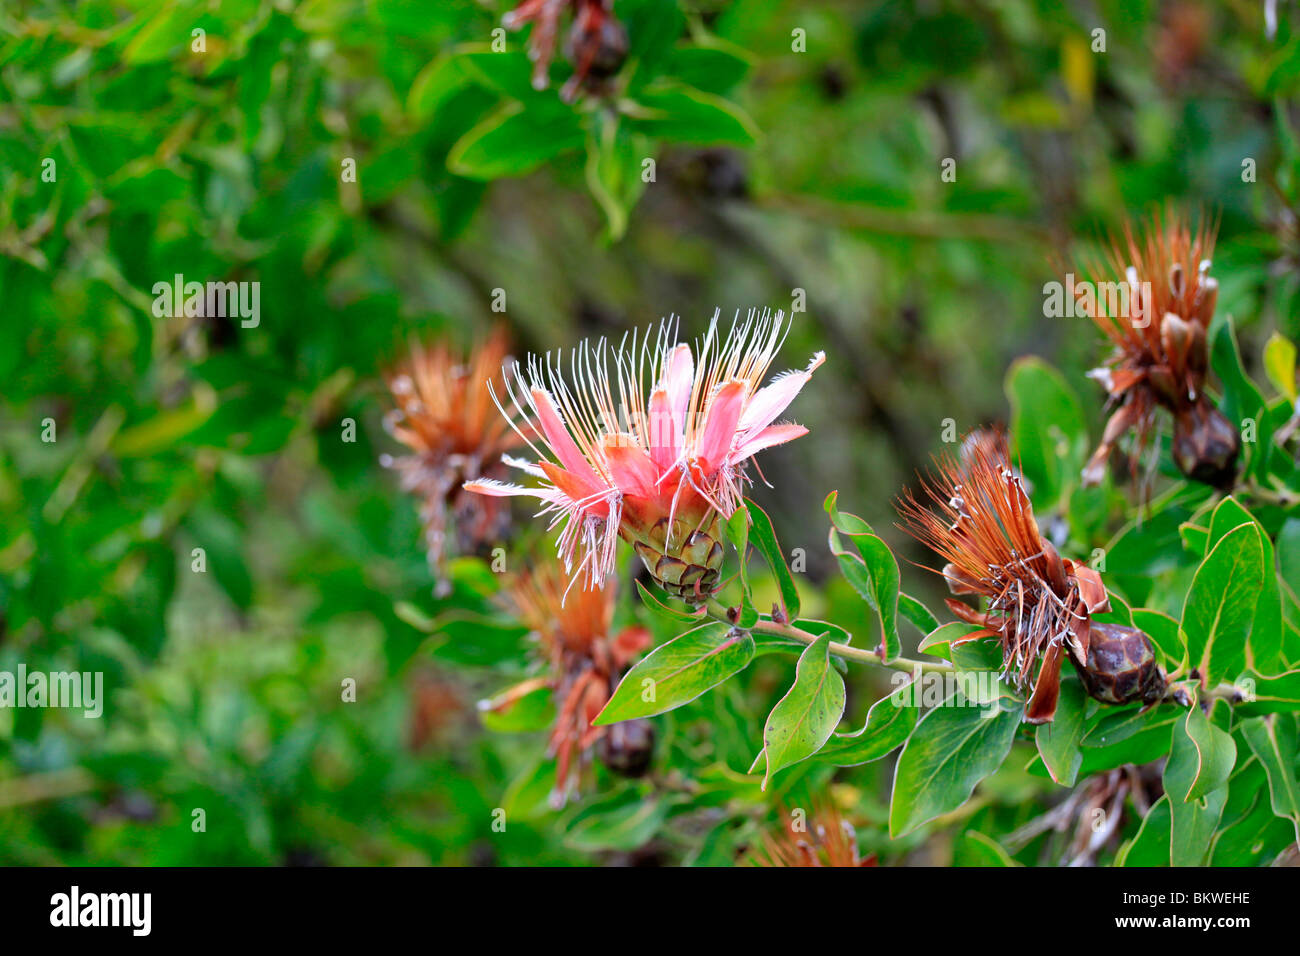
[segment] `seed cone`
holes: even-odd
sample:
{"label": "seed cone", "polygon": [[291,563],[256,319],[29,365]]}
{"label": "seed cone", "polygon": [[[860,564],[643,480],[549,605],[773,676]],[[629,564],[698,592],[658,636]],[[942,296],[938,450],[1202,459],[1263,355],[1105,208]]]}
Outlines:
{"label": "seed cone", "polygon": [[1175,462],[1182,473],[1194,480],[1226,491],[1232,489],[1236,474],[1236,464],[1240,449],[1240,434],[1224,416],[1201,395],[1197,401],[1182,408],[1175,414],[1172,451]]}
{"label": "seed cone", "polygon": [[622,776],[633,778],[644,776],[648,770],[653,756],[655,737],[653,725],[646,719],[634,719],[610,726],[599,742],[599,754],[602,762],[609,770]]}
{"label": "seed cone", "polygon": [[1093,621],[1090,628],[1086,662],[1081,664],[1076,650],[1071,646],[1070,656],[1089,695],[1105,704],[1124,704],[1139,701],[1149,704],[1163,700],[1168,688],[1167,676],[1157,662],[1153,646],[1145,632],[1133,627]]}
{"label": "seed cone", "polygon": [[703,530],[694,530],[681,519],[674,519],[669,534],[669,519],[661,518],[644,534],[625,530],[633,544],[636,552],[655,581],[670,594],[690,603],[702,603],[718,585],[724,554],[720,536],[719,517],[715,515]]}

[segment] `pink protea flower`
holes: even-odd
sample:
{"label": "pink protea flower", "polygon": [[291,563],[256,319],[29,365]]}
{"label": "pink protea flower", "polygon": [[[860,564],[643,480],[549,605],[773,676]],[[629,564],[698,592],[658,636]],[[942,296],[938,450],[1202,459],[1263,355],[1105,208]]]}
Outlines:
{"label": "pink protea flower", "polygon": [[639,341],[635,333],[616,350],[585,343],[571,353],[567,380],[559,356],[530,357],[526,369],[516,363],[506,383],[514,413],[501,409],[507,419],[532,422],[544,448],[529,440],[537,463],[506,460],[542,482],[530,487],[484,479],[468,482],[465,489],[494,496],[523,495],[538,497],[553,526],[563,524],[558,550],[568,572],[598,588],[614,567],[618,538],[629,541],[657,581],[670,593],[700,604],[718,585],[723,553],[717,525],[741,503],[749,460],[760,450],[806,435],[803,425],[774,423],[825,359],[819,351],[803,371],[790,371],[762,384],[784,338],[784,313],[752,312],[741,322],[738,315],[725,339],[719,336],[717,313],[696,349],[677,343],[676,320],[663,321],[653,342],[649,332]]}

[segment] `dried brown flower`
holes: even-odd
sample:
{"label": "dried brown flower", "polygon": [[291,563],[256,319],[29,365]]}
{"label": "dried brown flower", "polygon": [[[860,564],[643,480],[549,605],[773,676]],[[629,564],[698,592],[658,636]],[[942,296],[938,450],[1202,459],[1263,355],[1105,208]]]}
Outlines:
{"label": "dried brown flower", "polygon": [[[549,665],[547,678],[524,682],[514,690],[524,694],[544,685],[553,688],[558,712],[547,750],[557,761],[557,783],[552,802],[561,805],[576,788],[582,761],[599,742],[602,761],[613,771],[636,777],[646,770],[653,748],[653,731],[648,721],[636,720],[605,727],[592,726],[623,674],[650,643],[650,633],[641,627],[629,627],[613,635],[613,615],[616,589],[610,581],[603,589],[569,589],[569,582],[558,563],[549,561],[513,578],[505,589],[505,600],[524,624],[531,628]],[[497,700],[500,705],[519,696],[509,691]]]}
{"label": "dried brown flower", "polygon": [[777,833],[765,832],[762,836],[762,845],[748,853],[744,861],[751,865],[769,867],[857,867],[878,865],[874,854],[864,858],[859,855],[857,836],[852,824],[842,816],[835,806],[827,802],[815,807],[810,820],[804,821],[789,814],[792,820]]}
{"label": "dried brown flower", "polygon": [[1090,374],[1106,387],[1110,405],[1116,408],[1106,425],[1102,440],[1082,473],[1086,485],[1100,482],[1113,445],[1128,431],[1135,430],[1139,450],[1150,441],[1159,407],[1173,415],[1173,458],[1187,477],[1218,487],[1233,485],[1241,436],[1203,393],[1209,366],[1207,332],[1217,302],[1218,284],[1209,274],[1216,227],[1203,218],[1194,230],[1185,215],[1172,209],[1162,215],[1157,212],[1141,233],[1126,223],[1122,240],[1112,240],[1108,264],[1095,263],[1090,270],[1093,276],[1120,275],[1121,281],[1097,280],[1075,288],[1078,305],[1116,347],[1108,363]]}
{"label": "dried brown flower", "polygon": [[[946,455],[937,460],[937,473],[922,482],[923,498],[931,499],[932,508],[908,492],[899,503],[903,529],[948,561],[941,572],[953,594],[987,597],[988,611],[979,611],[951,598],[947,604],[957,618],[980,627],[959,642],[994,636],[1001,643],[1004,675],[1023,691],[1033,687],[1024,718],[1032,724],[1052,721],[1058,704],[1061,661],[1068,652],[1093,696],[1112,703],[1163,696],[1164,676],[1156,663],[1149,639],[1137,629],[1093,622],[1092,614],[1110,611],[1110,601],[1097,571],[1060,555],[1054,546],[1042,537],[1020,474],[1011,468],[1003,434],[980,430],[964,440],[961,461]],[[1130,676],[1130,665],[1139,669]]]}
{"label": "dried brown flower", "polygon": [[467,493],[462,486],[467,480],[501,477],[507,470],[501,456],[523,442],[492,401],[487,382],[500,371],[507,354],[506,336],[498,329],[465,357],[443,344],[412,344],[409,356],[385,376],[396,407],[385,419],[385,428],[412,453],[396,457],[385,455],[380,461],[400,474],[402,489],[419,498],[427,557],[441,593],[449,589],[444,574],[449,518],[454,527],[459,552],[473,552],[487,542],[499,540],[509,527],[509,509],[504,501]]}

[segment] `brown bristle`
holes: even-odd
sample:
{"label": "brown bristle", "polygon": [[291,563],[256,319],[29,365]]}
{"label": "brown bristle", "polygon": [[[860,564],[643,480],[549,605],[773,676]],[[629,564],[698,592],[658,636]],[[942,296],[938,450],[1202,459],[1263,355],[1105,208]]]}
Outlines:
{"label": "brown bristle", "polygon": [[963,445],[961,461],[947,454],[936,459],[937,471],[920,483],[929,506],[907,491],[899,504],[903,529],[948,561],[942,573],[954,593],[978,593],[988,599],[988,611],[958,615],[998,636],[1002,646],[1004,672],[1022,689],[1037,679],[1029,720],[1049,720],[1054,710],[1063,641],[1086,642],[1088,618],[1073,569],[1040,534],[1022,477],[1011,467],[1004,436],[996,432],[990,437],[971,436]]}

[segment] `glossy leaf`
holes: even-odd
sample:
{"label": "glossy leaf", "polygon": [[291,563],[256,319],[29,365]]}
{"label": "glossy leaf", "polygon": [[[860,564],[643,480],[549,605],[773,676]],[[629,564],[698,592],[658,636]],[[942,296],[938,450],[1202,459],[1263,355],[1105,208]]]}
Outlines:
{"label": "glossy leaf", "polygon": [[[832,522],[829,538],[830,549],[837,559],[842,573],[879,617],[881,629],[880,644],[882,660],[891,661],[901,654],[901,640],[898,634],[899,567],[896,560],[885,542],[875,535],[861,528],[870,526],[854,515],[841,514],[836,507],[837,494],[833,492],[826,500],[825,508]],[[840,536],[849,537],[856,546],[857,554],[846,550]]]}
{"label": "glossy leaf", "polygon": [[1061,681],[1058,705],[1054,719],[1050,722],[1038,725],[1035,731],[1035,740],[1038,751],[1049,774],[1056,783],[1073,787],[1083,760],[1081,743],[1085,729],[1085,710],[1088,698],[1078,679],[1068,678]]}
{"label": "glossy leaf", "polygon": [[748,499],[746,503],[751,519],[751,537],[753,545],[763,555],[775,577],[781,594],[787,620],[798,619],[800,612],[800,598],[783,552],[774,531],[770,518],[763,509]]}
{"label": "glossy leaf", "polygon": [[1226,533],[1214,546],[1197,571],[1185,602],[1181,626],[1188,639],[1189,659],[1198,666],[1211,686],[1226,677],[1235,677],[1245,662],[1245,649],[1264,576],[1263,554],[1258,527],[1252,522],[1247,522]]}
{"label": "glossy leaf", "polygon": [[845,689],[843,679],[831,665],[829,651],[830,635],[823,635],[807,647],[797,663],[794,684],[769,714],[763,734],[766,769],[762,786],[766,788],[774,773],[813,755],[826,743],[842,716],[845,704]]}
{"label": "glossy leaf", "polygon": [[1267,774],[1271,805],[1275,815],[1290,820],[1294,826],[1296,838],[1300,841],[1300,785],[1297,781],[1295,766],[1297,750],[1297,736],[1294,716],[1290,714],[1251,718],[1242,723],[1242,732],[1252,752],[1259,760]]}
{"label": "glossy leaf", "polygon": [[1236,744],[1231,735],[1215,726],[1198,706],[1191,706],[1174,726],[1171,750],[1164,772],[1165,789],[1175,804],[1198,800],[1226,784],[1235,764],[1237,753]]}
{"label": "glossy leaf", "polygon": [[834,735],[817,754],[817,759],[842,767],[858,766],[884,757],[907,740],[920,718],[920,709],[906,695],[907,688],[900,688],[872,705],[862,728],[852,733]]}
{"label": "glossy leaf", "polygon": [[897,762],[890,807],[890,835],[897,838],[962,805],[969,797],[978,783],[999,768],[1009,752],[1021,719],[1024,706],[1004,699],[992,717],[985,717],[986,709],[967,706],[940,706],[929,711],[917,725]]}
{"label": "glossy leaf", "polygon": [[712,622],[696,628],[658,647],[636,664],[623,678],[605,707],[593,722],[597,725],[607,725],[634,718],[651,716],[671,710],[693,700],[745,668],[754,657],[755,645],[750,634],[719,622]]}
{"label": "glossy leaf", "polygon": [[1038,358],[1029,357],[1016,360],[1007,373],[1006,392],[1011,405],[1011,454],[1031,486],[1036,507],[1045,511],[1057,506],[1067,489],[1077,485],[1087,452],[1087,430],[1080,401],[1061,373]]}

